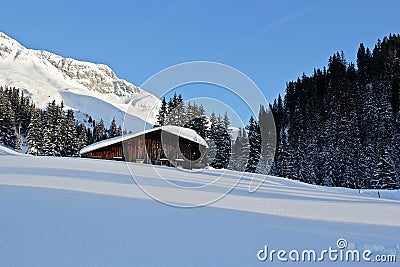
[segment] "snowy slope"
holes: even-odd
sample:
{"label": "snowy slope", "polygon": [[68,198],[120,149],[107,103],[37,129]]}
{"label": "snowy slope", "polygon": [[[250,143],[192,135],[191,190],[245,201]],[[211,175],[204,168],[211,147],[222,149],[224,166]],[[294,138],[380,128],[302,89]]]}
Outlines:
{"label": "snowy slope", "polygon": [[[256,253],[266,245],[271,249],[308,249],[321,250],[336,247],[336,241],[340,238],[346,238],[349,248],[362,250],[369,249],[376,255],[395,254],[399,257],[400,245],[400,201],[366,196],[353,190],[313,186],[277,177],[268,177],[260,190],[253,194],[247,193],[248,179],[243,179],[234,190],[222,199],[207,207],[191,209],[177,208],[164,205],[149,198],[133,181],[124,162],[69,158],[33,157],[0,154],[0,266],[269,266],[316,266],[305,262],[259,262]],[[194,173],[163,167],[155,167],[158,172],[172,181],[196,185],[214,180],[221,171],[213,170]],[[135,169],[134,175],[146,178],[149,186],[158,187],[151,175],[153,166],[130,163]],[[325,266],[398,266],[398,258],[396,263],[375,264],[362,262],[358,263],[334,262],[327,261],[319,264]],[[215,182],[215,188],[224,187],[230,182],[225,179],[236,179],[239,173],[229,172],[225,178]],[[399,198],[399,191],[381,191],[383,197]],[[164,195],[173,200],[175,195],[172,190]]]}
{"label": "snowy slope", "polygon": [[46,107],[47,103],[54,99],[59,103],[63,100],[66,106],[76,110],[78,118],[84,121],[87,113],[96,119],[103,118],[108,126],[114,116],[119,124],[122,124],[125,111],[128,110],[128,103],[132,100],[133,107],[129,108],[133,120],[140,122],[144,121],[155,123],[155,114],[148,111],[155,105],[159,104],[158,98],[151,94],[124,80],[118,78],[114,72],[106,65],[80,61],[69,58],[64,58],[46,51],[27,49],[15,40],[0,32],[0,85],[14,86],[23,90],[25,94],[30,95],[38,107]]}
{"label": "snowy slope", "polygon": [[[20,153],[15,151],[16,150],[11,149],[7,147],[5,147],[2,145],[0,145],[0,156],[8,156],[15,155],[19,156],[24,155]],[[32,155],[28,155],[26,156],[30,156]]]}

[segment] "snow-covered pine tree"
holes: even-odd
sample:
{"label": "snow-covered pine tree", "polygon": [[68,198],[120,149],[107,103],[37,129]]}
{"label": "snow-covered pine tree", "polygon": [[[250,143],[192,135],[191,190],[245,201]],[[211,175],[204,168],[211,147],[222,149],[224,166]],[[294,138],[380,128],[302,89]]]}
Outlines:
{"label": "snow-covered pine tree", "polygon": [[74,113],[72,110],[68,110],[65,119],[65,135],[63,138],[64,142],[63,147],[62,156],[68,156],[66,157],[76,156],[78,152],[78,144],[76,128],[76,122],[74,117]]}
{"label": "snow-covered pine tree", "polygon": [[[174,110],[176,106],[175,105],[175,101],[173,101],[173,98],[170,98],[167,105],[167,109],[166,116],[164,121],[164,125],[174,125],[174,121],[171,114],[173,110]],[[176,97],[176,94],[173,96]]]}
{"label": "snow-covered pine tree", "polygon": [[301,181],[312,184],[316,184],[318,182],[317,175],[318,167],[317,162],[318,148],[316,138],[311,137],[307,142],[302,142],[300,145],[298,155],[300,157],[299,164],[299,168],[298,179]]}
{"label": "snow-covered pine tree", "polygon": [[223,124],[225,129],[226,129],[227,131],[230,126],[230,120],[228,116],[227,112],[224,113]]}
{"label": "snow-covered pine tree", "polygon": [[117,136],[122,136],[123,135],[123,131],[121,126],[122,125],[118,126],[117,131]]}
{"label": "snow-covered pine tree", "polygon": [[179,95],[174,105],[175,107],[171,113],[170,116],[172,116],[173,124],[174,125],[183,127],[186,124],[187,120],[185,104],[181,95]]}
{"label": "snow-covered pine tree", "polygon": [[214,111],[213,110],[210,116],[209,121],[210,125],[209,129],[212,133],[213,128],[213,126],[214,128],[217,122],[217,118],[216,115]]}
{"label": "snow-covered pine tree", "polygon": [[202,104],[195,110],[194,128],[192,129],[195,130],[198,134],[204,138],[206,135],[208,120],[206,116],[206,111]]}
{"label": "snow-covered pine tree", "polygon": [[274,103],[272,109],[275,124],[276,128],[276,150],[274,158],[274,162],[271,169],[271,175],[279,176],[281,175],[280,173],[282,169],[282,159],[281,159],[283,151],[283,145],[284,139],[286,139],[285,127],[286,127],[284,119],[284,110],[282,98],[280,94],[279,94],[277,99],[274,100]]}
{"label": "snow-covered pine tree", "polygon": [[25,97],[23,94],[21,97],[21,99],[23,110],[23,116],[21,120],[22,132],[23,130],[22,134],[26,136],[26,135],[32,114],[35,109],[35,105],[31,101],[29,97]]}
{"label": "snow-covered pine tree", "polygon": [[245,129],[242,129],[242,133],[241,144],[241,152],[238,158],[237,167],[238,165],[238,170],[243,171],[245,171],[249,157],[250,151],[250,146],[248,137]]}
{"label": "snow-covered pine tree", "polygon": [[210,117],[210,125],[206,132],[206,135],[205,140],[209,146],[205,154],[202,159],[202,164],[204,164],[212,166],[212,162],[214,161],[217,151],[217,148],[215,140],[216,126],[216,116],[214,112],[215,111],[213,111]]}
{"label": "snow-covered pine tree", "polygon": [[238,132],[238,135],[235,141],[233,142],[230,162],[229,169],[232,169],[238,171],[245,171],[245,170],[249,156],[249,154],[250,146],[248,141],[246,132],[245,130],[240,128]]}
{"label": "snow-covered pine tree", "polygon": [[77,127],[77,149],[79,153],[79,150],[88,145],[88,135],[86,127],[83,124],[79,124]]}
{"label": "snow-covered pine tree", "polygon": [[90,128],[89,126],[87,129],[87,145],[89,145],[93,143],[94,143],[94,136],[93,132]]}
{"label": "snow-covered pine tree", "polygon": [[106,129],[105,131],[105,129],[103,120],[101,118],[100,122],[96,123],[93,132],[93,141],[94,143],[97,142],[107,139]]}
{"label": "snow-covered pine tree", "polygon": [[227,168],[229,163],[231,152],[231,137],[226,128],[225,127],[224,123],[220,115],[219,115],[215,124],[213,128],[214,133],[213,134],[213,141],[215,142],[216,148],[216,152],[215,157],[212,163],[211,162],[211,166],[217,169],[226,168]]}
{"label": "snow-covered pine tree", "polygon": [[265,174],[270,174],[274,158],[276,145],[276,130],[270,108],[266,110],[261,104],[258,119],[259,123],[261,143],[261,151],[259,163],[255,172]]}
{"label": "snow-covered pine tree", "polygon": [[42,112],[42,129],[43,129],[41,141],[41,146],[38,152],[39,155],[54,156],[62,156],[64,153],[64,145],[66,141],[67,135],[66,123],[65,119],[65,115],[63,111],[63,102],[59,107],[54,100],[53,102],[49,103],[45,111]]}
{"label": "snow-covered pine tree", "polygon": [[194,114],[195,113],[194,110],[196,108],[196,104],[194,103],[192,104],[189,100],[186,106],[185,104],[185,115],[186,113],[185,123],[184,127],[189,128],[191,128],[188,126],[191,126],[193,122]]}
{"label": "snow-covered pine tree", "polygon": [[186,118],[184,127],[189,128],[195,130],[195,123],[194,121],[196,117],[197,107],[195,103],[193,103],[193,104],[189,101],[186,107]]}
{"label": "snow-covered pine tree", "polygon": [[238,134],[235,140],[233,141],[231,155],[231,159],[229,164],[228,169],[237,170],[239,169],[239,158],[241,153],[242,143],[241,145],[242,139],[242,129],[239,129]]}
{"label": "snow-covered pine tree", "polygon": [[2,94],[0,94],[0,143],[1,143],[12,148],[18,148],[18,137],[17,132],[15,126],[15,114],[13,110],[12,109],[11,102]]}
{"label": "snow-covered pine tree", "polygon": [[360,160],[360,152],[362,151],[359,119],[358,114],[362,108],[360,105],[360,93],[357,81],[357,72],[353,63],[350,63],[347,69],[346,78],[346,84],[343,91],[341,100],[342,104],[341,118],[338,135],[339,135],[339,148],[341,156],[343,160],[344,168],[342,175],[342,182],[341,186],[351,188],[361,188],[363,185],[360,178],[361,174],[359,158]]}
{"label": "snow-covered pine tree", "polygon": [[296,155],[296,151],[294,150],[292,145],[289,144],[287,140],[282,140],[283,143],[281,147],[282,147],[282,151],[280,155],[281,162],[280,166],[281,166],[279,175],[286,178],[295,179],[297,178],[298,170]]}
{"label": "snow-covered pine tree", "polygon": [[111,121],[110,127],[108,131],[108,138],[112,138],[118,136],[119,136],[118,131],[118,129],[116,123],[115,118],[113,118],[112,123]]}
{"label": "snow-covered pine tree", "polygon": [[204,155],[202,156],[201,163],[202,164],[209,166],[212,166],[212,162],[214,161],[217,150],[217,148],[215,142],[209,134],[204,138],[208,145],[208,147]]}
{"label": "snow-covered pine tree", "polygon": [[42,129],[42,121],[41,112],[39,109],[35,109],[32,114],[32,115],[28,129],[27,137],[28,141],[28,153],[34,155],[39,155],[39,154],[42,149],[42,134],[43,136]]}
{"label": "snow-covered pine tree", "polygon": [[64,129],[60,129],[65,126],[64,120],[63,107],[63,103],[61,103],[61,106],[58,106],[55,101],[48,104],[45,115],[45,127],[43,143],[43,147],[45,150],[44,155],[53,156],[61,156],[63,148],[64,140],[63,134],[65,133]]}
{"label": "snow-covered pine tree", "polygon": [[284,152],[283,149],[283,143],[284,141],[281,137],[278,141],[276,149],[275,157],[274,158],[274,162],[272,166],[271,173],[271,175],[276,176],[283,176],[282,172],[283,166],[283,162],[282,157]]}
{"label": "snow-covered pine tree", "polygon": [[[377,132],[377,142],[379,157],[377,165],[374,169],[371,181],[371,185],[375,188],[390,189],[395,189],[397,184],[396,169],[394,157],[396,153],[394,153],[393,149],[395,146],[394,142],[395,132],[395,126],[393,116],[392,108],[388,98],[386,94],[383,94],[378,100],[378,107],[379,121],[376,128]],[[382,86],[382,84],[376,84],[377,87]]]}
{"label": "snow-covered pine tree", "polygon": [[41,141],[42,145],[41,147],[40,154],[38,155],[49,156],[54,156],[56,155],[55,150],[55,146],[53,142],[54,138],[52,128],[53,130],[53,127],[50,120],[46,120],[46,122],[45,126],[43,130],[43,133]]}
{"label": "snow-covered pine tree", "polygon": [[175,91],[173,98],[170,98],[167,108],[167,116],[166,116],[164,124],[167,125],[183,126],[187,123],[186,110],[185,105],[183,99],[181,95],[178,96]]}
{"label": "snow-covered pine tree", "polygon": [[394,150],[394,160],[395,164],[396,176],[397,183],[396,188],[400,188],[400,111],[398,111],[396,115],[395,124],[394,146],[393,148]]}
{"label": "snow-covered pine tree", "polygon": [[341,156],[337,148],[337,122],[338,118],[335,112],[332,112],[329,117],[329,120],[325,123],[324,128],[323,126],[324,131],[320,139],[323,145],[323,146],[319,154],[322,164],[322,168],[320,173],[322,177],[320,178],[322,179],[321,184],[325,186],[335,186],[335,181],[338,168],[337,161],[340,156]]}
{"label": "snow-covered pine tree", "polygon": [[256,120],[251,116],[249,121],[249,125],[246,128],[248,132],[248,136],[250,148],[248,162],[245,171],[254,173],[256,170],[259,162],[261,151],[261,136],[259,126]]}
{"label": "snow-covered pine tree", "polygon": [[168,111],[167,103],[165,97],[163,97],[163,99],[161,103],[161,106],[158,112],[157,119],[157,125],[161,126],[165,125],[167,115]]}
{"label": "snow-covered pine tree", "polygon": [[391,148],[387,147],[382,147],[380,157],[377,165],[373,172],[373,176],[370,183],[373,188],[388,189],[396,189],[398,184],[396,177],[395,168],[395,164],[392,157]]}

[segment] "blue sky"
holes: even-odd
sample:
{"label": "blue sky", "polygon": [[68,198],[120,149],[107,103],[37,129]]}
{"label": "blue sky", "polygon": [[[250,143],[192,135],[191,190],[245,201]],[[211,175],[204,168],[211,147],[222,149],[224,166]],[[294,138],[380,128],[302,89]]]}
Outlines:
{"label": "blue sky", "polygon": [[371,47],[377,40],[390,33],[400,33],[400,20],[398,16],[400,1],[395,0],[367,1],[229,1],[117,1],[71,1],[63,2],[51,1],[9,1],[2,3],[1,30],[17,40],[27,47],[47,50],[67,57],[107,64],[121,77],[135,84],[140,85],[153,74],[169,66],[187,61],[202,60],[215,61],[229,65],[248,75],[262,90],[269,101],[285,90],[285,82],[294,80],[304,72],[309,75],[315,68],[325,66],[330,55],[337,51],[344,50],[348,61],[354,61],[358,44],[362,42]]}

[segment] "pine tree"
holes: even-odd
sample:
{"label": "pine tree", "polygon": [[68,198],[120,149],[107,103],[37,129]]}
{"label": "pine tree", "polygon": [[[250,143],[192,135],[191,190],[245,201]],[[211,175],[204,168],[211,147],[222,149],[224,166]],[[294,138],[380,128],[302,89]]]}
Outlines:
{"label": "pine tree", "polygon": [[47,120],[45,127],[43,131],[43,134],[41,142],[42,144],[41,148],[40,153],[39,155],[48,156],[56,156],[55,150],[55,146],[53,142],[54,138],[52,130],[53,126],[51,124],[50,120]]}
{"label": "pine tree", "polygon": [[198,106],[194,102],[193,104],[189,102],[186,108],[186,122],[184,126],[184,127],[189,128],[195,131],[201,136],[205,138],[207,134],[207,126],[208,120],[207,122],[206,112],[203,106],[202,105]]}
{"label": "pine tree", "polygon": [[175,92],[173,99],[170,101],[168,107],[168,124],[182,127],[187,123],[186,110],[185,105],[183,99],[181,95],[177,96]]}
{"label": "pine tree", "polygon": [[93,144],[94,142],[94,136],[92,130],[89,128],[87,128],[87,145]]}
{"label": "pine tree", "polygon": [[103,120],[101,119],[99,123],[96,123],[93,132],[93,141],[94,143],[97,142],[107,139],[106,129],[105,131],[105,129]]}
{"label": "pine tree", "polygon": [[70,157],[72,156],[76,156],[78,152],[78,144],[76,128],[76,124],[73,111],[68,109],[67,114],[65,120],[65,129],[66,129],[64,138],[63,150],[61,155],[64,156]]}
{"label": "pine tree", "polygon": [[215,142],[209,133],[205,138],[205,140],[208,145],[208,147],[203,157],[202,156],[201,164],[207,165],[208,166],[212,166],[212,162],[214,161],[217,151],[217,147]]}
{"label": "pine tree", "polygon": [[77,151],[78,151],[89,144],[88,139],[88,133],[86,128],[83,124],[79,124],[77,128]]}
{"label": "pine tree", "polygon": [[211,114],[210,119],[209,117],[210,129],[211,129],[216,125],[217,119],[215,112],[213,111]]}
{"label": "pine tree", "polygon": [[[172,98],[170,98],[168,103],[167,106],[167,114],[165,118],[164,125],[174,125],[174,122],[172,117],[171,114],[175,108],[175,100],[174,102]],[[176,94],[173,96],[176,97]]]}
{"label": "pine tree", "polygon": [[194,129],[200,136],[204,138],[206,136],[207,128],[208,121],[206,116],[206,112],[203,106],[201,104],[197,109],[195,115],[193,131]]}
{"label": "pine tree", "polygon": [[395,120],[395,125],[394,144],[394,148],[393,146],[394,154],[394,158],[396,177],[397,183],[396,188],[400,188],[400,111],[396,113]]}
{"label": "pine tree", "polygon": [[223,120],[223,124],[225,129],[228,129],[230,125],[230,122],[227,112],[225,112]]}
{"label": "pine tree", "polygon": [[4,144],[6,146],[13,148],[18,148],[18,139],[17,132],[15,126],[15,114],[13,110],[12,109],[11,103],[6,97],[1,94],[0,95],[0,143]]}
{"label": "pine tree", "polygon": [[178,96],[175,91],[173,98],[170,98],[170,99],[167,106],[167,115],[164,122],[164,125],[168,125],[183,126],[187,123],[186,110],[185,105],[183,99],[181,95]]}
{"label": "pine tree", "polygon": [[108,131],[108,137],[111,138],[118,136],[119,136],[118,130],[115,119],[114,117],[111,123],[110,127]]}
{"label": "pine tree", "polygon": [[231,154],[231,137],[224,125],[220,114],[217,119],[213,111],[210,119],[210,126],[207,132],[205,139],[209,147],[204,156],[202,162],[203,164],[207,164],[214,168],[220,169],[223,168],[227,168],[230,160]]}
{"label": "pine tree", "polygon": [[259,116],[258,117],[260,133],[261,142],[261,146],[260,159],[257,169],[257,173],[270,174],[275,154],[276,140],[276,135],[275,124],[273,120],[273,116],[270,110],[265,110],[264,106],[260,106]]}
{"label": "pine tree", "polygon": [[381,152],[379,161],[374,172],[373,177],[371,181],[371,185],[373,188],[390,189],[394,189],[398,188],[398,181],[396,180],[395,165],[391,153],[391,149],[388,147],[383,147]]}
{"label": "pine tree", "polygon": [[117,136],[122,136],[123,135],[123,131],[121,126],[122,125],[118,126],[117,131]]}
{"label": "pine tree", "polygon": [[29,148],[28,149],[28,153],[34,155],[38,156],[41,150],[42,146],[41,140],[42,142],[42,131],[41,127],[42,123],[41,112],[38,108],[32,113],[31,123],[30,123],[27,137],[28,141]]}
{"label": "pine tree", "polygon": [[238,171],[245,171],[246,166],[249,155],[250,146],[248,141],[246,131],[243,129],[239,129],[238,134],[238,135],[232,146],[232,148],[230,164],[229,168]]}
{"label": "pine tree", "polygon": [[163,99],[161,103],[161,106],[158,113],[157,118],[157,123],[160,127],[161,126],[165,125],[166,118],[168,114],[168,110],[167,103],[165,97],[163,97]]}
{"label": "pine tree", "polygon": [[246,128],[248,132],[248,136],[250,148],[248,162],[246,168],[246,172],[252,172],[252,173],[256,171],[259,161],[261,153],[261,135],[258,123],[255,120],[251,115],[250,121],[249,119],[249,124]]}
{"label": "pine tree", "polygon": [[216,123],[212,127],[213,134],[212,135],[212,139],[215,143],[216,149],[215,157],[210,165],[216,169],[227,168],[230,160],[231,152],[231,138],[222,120],[221,116],[218,116]]}
{"label": "pine tree", "polygon": [[287,140],[282,140],[281,150],[282,148],[282,150],[280,154],[279,159],[281,159],[280,168],[279,176],[280,174],[280,176],[292,179],[297,179],[298,170],[297,161],[295,157],[296,156],[296,152],[291,145],[288,144]]}
{"label": "pine tree", "polygon": [[63,152],[64,138],[63,134],[65,133],[65,120],[63,112],[63,102],[59,107],[54,100],[48,104],[45,114],[43,123],[44,125],[44,133],[42,143],[43,154],[47,156],[61,156]]}
{"label": "pine tree", "polygon": [[378,127],[376,128],[377,134],[377,142],[378,152],[379,158],[377,162],[377,166],[374,168],[371,181],[371,185],[376,188],[391,189],[395,189],[397,184],[396,170],[395,161],[396,160],[392,158],[397,154],[393,151],[394,144],[395,138],[394,140],[395,135],[394,120],[392,116],[392,109],[388,99],[384,93],[379,99],[378,110],[379,118]]}

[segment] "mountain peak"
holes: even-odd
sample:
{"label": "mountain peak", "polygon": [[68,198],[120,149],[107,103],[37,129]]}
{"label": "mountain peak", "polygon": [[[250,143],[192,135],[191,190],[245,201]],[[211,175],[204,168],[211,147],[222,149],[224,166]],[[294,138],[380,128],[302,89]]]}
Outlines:
{"label": "mountain peak", "polygon": [[95,119],[103,118],[110,121],[114,118],[122,125],[125,112],[128,108],[128,103],[132,100],[131,114],[141,120],[154,124],[157,108],[160,102],[158,98],[131,83],[119,78],[108,65],[81,61],[71,58],[65,58],[59,55],[43,50],[35,50],[26,48],[18,42],[4,33],[0,31],[0,85],[14,86],[23,90],[25,94],[30,96],[38,107],[46,107],[48,102],[55,100],[59,102],[64,101],[65,105],[79,113],[91,115]]}
{"label": "mountain peak", "polygon": [[18,41],[9,36],[3,32],[0,32],[0,41],[1,45],[6,45],[19,48],[24,48]]}
{"label": "mountain peak", "polygon": [[0,31],[0,38],[7,39],[5,40],[16,41],[14,39],[10,37],[6,34],[5,33]]}
{"label": "mountain peak", "polygon": [[5,34],[4,32],[0,32],[0,56],[4,58],[5,57],[7,57],[7,55],[11,55],[14,52],[24,48],[19,42]]}

